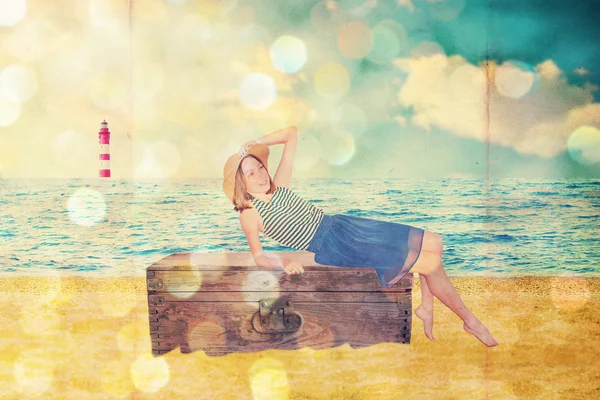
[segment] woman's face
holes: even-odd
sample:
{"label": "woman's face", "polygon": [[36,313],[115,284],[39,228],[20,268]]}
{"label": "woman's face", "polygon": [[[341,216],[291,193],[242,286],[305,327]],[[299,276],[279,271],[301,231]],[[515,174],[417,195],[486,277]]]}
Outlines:
{"label": "woman's face", "polygon": [[270,178],[268,172],[261,163],[252,157],[247,157],[242,161],[241,166],[248,192],[260,193],[264,193],[270,188]]}

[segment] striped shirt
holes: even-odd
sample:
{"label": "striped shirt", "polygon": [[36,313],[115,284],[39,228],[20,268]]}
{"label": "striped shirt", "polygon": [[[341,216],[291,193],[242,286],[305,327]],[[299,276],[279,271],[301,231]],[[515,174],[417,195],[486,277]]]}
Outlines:
{"label": "striped shirt", "polygon": [[259,199],[253,199],[252,204],[257,210],[262,219],[265,235],[278,242],[284,246],[293,248],[297,250],[306,250],[315,234],[324,214],[323,210],[310,203],[296,194],[290,188],[277,186],[275,191],[272,196],[270,202],[265,202]]}

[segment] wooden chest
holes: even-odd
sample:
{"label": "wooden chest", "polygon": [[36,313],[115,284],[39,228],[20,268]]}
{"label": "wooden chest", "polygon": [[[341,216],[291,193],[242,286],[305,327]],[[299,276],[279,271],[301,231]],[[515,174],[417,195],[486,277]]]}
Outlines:
{"label": "wooden chest", "polygon": [[413,275],[409,274],[392,288],[382,288],[372,267],[346,268],[317,264],[312,252],[271,252],[281,257],[293,259],[302,265],[305,271],[303,275],[288,275],[280,269],[258,268],[250,253],[178,253],[166,257],[147,268],[149,322],[153,353],[156,357],[179,347],[182,354],[201,350],[212,356],[238,352],[251,352],[269,349],[296,349],[308,346],[315,350],[334,347],[347,343],[355,349],[383,342],[410,343],[411,329]]}

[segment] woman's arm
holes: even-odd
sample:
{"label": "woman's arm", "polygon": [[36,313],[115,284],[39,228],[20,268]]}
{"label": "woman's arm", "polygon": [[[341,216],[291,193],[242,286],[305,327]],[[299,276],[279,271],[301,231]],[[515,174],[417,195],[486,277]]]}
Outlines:
{"label": "woman's arm", "polygon": [[297,128],[295,126],[291,126],[273,132],[258,139],[247,142],[242,146],[239,153],[241,158],[251,145],[259,143],[269,146],[269,145],[285,143],[285,144],[280,162],[274,175],[273,176],[273,180],[276,186],[283,187],[289,187],[290,185],[297,146],[298,139]]}
{"label": "woman's arm", "polygon": [[297,126],[290,126],[285,128],[272,132],[256,140],[258,141],[256,142],[269,146],[276,144],[284,144],[290,139],[291,135],[297,134]]}
{"label": "woman's arm", "polygon": [[255,262],[258,267],[267,268],[279,268],[287,272],[286,268],[289,264],[293,262],[293,260],[285,258],[281,258],[273,255],[267,252],[262,251],[261,253],[254,258]]}
{"label": "woman's arm", "polygon": [[276,144],[285,144],[296,139],[297,135],[297,129],[295,126],[291,126],[270,133],[258,139],[245,142],[240,148],[238,152],[241,159],[244,155],[252,145],[259,143],[264,145],[269,146]]}
{"label": "woman's arm", "polygon": [[245,209],[240,216],[240,221],[242,229],[246,235],[255,264],[259,267],[268,268],[281,268],[287,273],[303,273],[304,271],[302,266],[290,259],[274,256],[268,252],[265,252],[260,242],[258,224],[252,213]]}

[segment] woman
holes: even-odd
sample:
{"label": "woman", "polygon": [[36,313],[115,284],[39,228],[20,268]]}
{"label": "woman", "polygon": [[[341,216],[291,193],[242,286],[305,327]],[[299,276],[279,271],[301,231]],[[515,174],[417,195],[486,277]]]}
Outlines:
{"label": "woman", "polygon": [[[228,198],[240,214],[240,222],[257,266],[280,267],[288,274],[303,273],[303,267],[293,260],[282,258],[272,258],[263,251],[259,238],[259,231],[285,246],[315,253],[315,261],[320,264],[344,267],[358,267],[373,266],[381,283],[386,288],[396,283],[409,272],[418,273],[421,285],[422,303],[414,312],[423,321],[425,334],[430,340],[435,341],[432,333],[434,295],[464,321],[463,328],[487,346],[495,346],[499,344],[479,319],[466,307],[448,278],[442,264],[443,243],[441,235],[407,225],[339,214],[330,216],[289,189],[297,143],[297,127],[289,127],[245,143],[238,152],[230,157],[225,165],[223,188]],[[268,173],[268,145],[285,144],[281,160],[273,179]]]}

